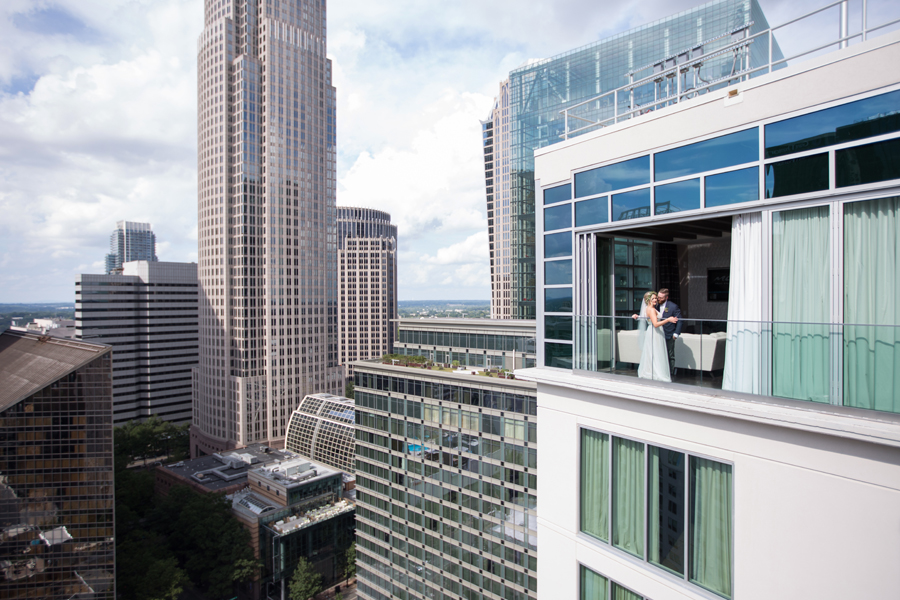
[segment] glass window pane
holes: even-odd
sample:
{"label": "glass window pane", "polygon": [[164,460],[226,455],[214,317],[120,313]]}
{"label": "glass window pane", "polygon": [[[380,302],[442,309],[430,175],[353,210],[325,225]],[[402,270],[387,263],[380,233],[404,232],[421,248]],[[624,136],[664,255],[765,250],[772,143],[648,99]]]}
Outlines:
{"label": "glass window pane", "polygon": [[568,316],[548,316],[545,316],[545,338],[550,339],[563,340],[572,341],[572,317]]}
{"label": "glass window pane", "polygon": [[571,205],[567,204],[545,209],[544,210],[544,230],[549,231],[571,227]]}
{"label": "glass window pane", "polygon": [[772,158],[794,153],[867,138],[900,130],[900,121],[897,117],[897,112],[900,108],[900,90],[891,92],[771,124],[765,126],[766,158]]}
{"label": "glass window pane", "polygon": [[897,139],[836,151],[836,187],[843,187],[877,182],[900,178],[900,140]]}
{"label": "glass window pane", "polygon": [[545,289],[545,312],[572,312],[572,287],[564,288],[551,288]]}
{"label": "glass window pane", "polygon": [[690,580],[704,587],[727,597],[731,596],[732,580],[732,470],[730,465],[692,456],[690,460],[690,546],[689,550]]}
{"label": "glass window pane", "polygon": [[614,251],[615,264],[629,264],[628,257],[628,246],[625,244],[615,244]]}
{"label": "glass window pane", "polygon": [[655,154],[655,180],[659,181],[734,166],[759,160],[759,138],[758,127],[726,135]]}
{"label": "glass window pane", "polygon": [[629,310],[628,303],[628,292],[624,290],[620,290],[616,289],[615,292],[615,311]]}
{"label": "glass window pane", "polygon": [[572,260],[558,260],[545,262],[545,284],[549,285],[568,284],[572,283]]}
{"label": "glass window pane", "polygon": [[636,267],[633,272],[634,274],[634,287],[637,288],[649,289],[653,287],[652,280],[652,274],[650,268],[640,268]]}
{"label": "glass window pane", "polygon": [[581,565],[580,568],[580,600],[608,600],[608,579]]}
{"label": "glass window pane", "polygon": [[900,196],[844,204],[844,322],[848,324],[843,327],[843,402],[845,406],[900,413],[900,332],[900,314],[897,309],[897,291],[900,287],[900,274],[897,267],[900,263],[900,246],[897,242],[897,233],[900,229]]}
{"label": "glass window pane", "polygon": [[545,366],[568,369],[572,369],[572,345],[559,343],[545,342]]}
{"label": "glass window pane", "polygon": [[648,493],[648,560],[655,564],[680,575],[684,575],[686,490],[685,479],[685,454],[676,451],[650,446],[649,450]]}
{"label": "glass window pane", "polygon": [[758,167],[749,168],[706,177],[705,181],[706,207],[712,207],[758,200],[759,196]]}
{"label": "glass window pane", "polygon": [[644,446],[641,442],[613,437],[612,529],[612,541],[613,545],[643,559],[644,547]]}
{"label": "glass window pane", "polygon": [[575,197],[578,198],[650,183],[650,155],[637,158],[575,174]]}
{"label": "glass window pane", "polygon": [[651,267],[652,255],[652,244],[634,242],[634,265]]}
{"label": "glass window pane", "polygon": [[643,597],[636,593],[614,582],[611,582],[611,600],[643,600]]}
{"label": "glass window pane", "polygon": [[829,170],[827,153],[783,161],[766,165],[765,198],[771,198],[824,190],[829,188]]}
{"label": "glass window pane", "polygon": [[660,215],[689,210],[700,209],[700,179],[694,179],[655,187],[655,214]]}
{"label": "glass window pane", "polygon": [[608,213],[608,197],[605,196],[575,203],[575,223],[577,227],[608,222],[609,218]]}
{"label": "glass window pane", "polygon": [[647,188],[619,194],[613,195],[612,206],[613,220],[618,221],[650,216],[650,189]]}
{"label": "glass window pane", "polygon": [[544,252],[545,258],[568,256],[572,256],[572,234],[567,231],[562,233],[544,235]]}
{"label": "glass window pane", "polygon": [[609,442],[608,435],[585,429],[581,429],[581,471],[580,526],[582,531],[604,541],[608,541],[609,471]]}
{"label": "glass window pane", "polygon": [[616,266],[615,269],[615,278],[616,286],[621,287],[631,287],[628,280],[628,276],[630,269],[625,266]]}
{"label": "glass window pane", "polygon": [[565,184],[560,186],[555,187],[544,190],[544,204],[551,204],[564,201],[571,199],[571,184]]}

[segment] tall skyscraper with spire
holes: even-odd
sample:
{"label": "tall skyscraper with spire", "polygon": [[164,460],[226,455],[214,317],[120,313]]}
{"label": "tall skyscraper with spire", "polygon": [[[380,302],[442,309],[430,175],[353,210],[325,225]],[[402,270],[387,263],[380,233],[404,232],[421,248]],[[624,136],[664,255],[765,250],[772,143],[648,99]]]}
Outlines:
{"label": "tall skyscraper with spire", "polygon": [[331,63],[326,57],[326,2],[322,0],[205,0],[205,26],[198,45],[198,193],[200,300],[200,366],[195,370],[192,451],[195,455],[262,441],[280,448],[291,413],[306,394],[343,390],[337,355],[337,302],[335,218],[335,91],[331,84]]}

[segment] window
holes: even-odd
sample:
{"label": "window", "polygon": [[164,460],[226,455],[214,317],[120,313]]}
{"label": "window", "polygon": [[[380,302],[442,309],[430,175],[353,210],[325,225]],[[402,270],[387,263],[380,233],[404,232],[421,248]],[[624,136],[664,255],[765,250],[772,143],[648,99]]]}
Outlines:
{"label": "window", "polygon": [[580,434],[580,531],[617,549],[642,559],[657,567],[730,599],[732,592],[732,467],[728,464],[588,429],[582,428]]}
{"label": "window", "polygon": [[551,188],[544,190],[544,205],[571,200],[571,186],[567,182],[567,184]]}
{"label": "window", "polygon": [[544,236],[544,252],[545,258],[549,258],[569,256],[572,254],[572,235],[569,231],[564,233],[550,234]]}
{"label": "window", "polygon": [[665,185],[657,186],[655,190],[655,214],[660,215],[689,210],[700,209],[700,179],[693,179]]}
{"label": "window", "polygon": [[886,141],[854,147],[836,151],[836,187],[843,187],[873,183],[895,179],[900,179],[900,140],[895,139]]}
{"label": "window", "polygon": [[654,158],[655,180],[661,181],[758,161],[759,157],[759,129],[754,128],[714,138],[655,154]]}
{"label": "window", "polygon": [[578,198],[633,187],[650,183],[650,156],[645,156],[633,159],[578,173],[575,174],[575,197]]}
{"label": "window", "polygon": [[580,600],[645,600],[642,596],[628,589],[582,565],[580,567]]}
{"label": "window", "polygon": [[571,205],[568,204],[544,209],[544,230],[547,231],[570,228],[572,220],[571,217]]}
{"label": "window", "polygon": [[749,168],[705,177],[705,207],[712,207],[758,200],[759,196],[758,167]]}
{"label": "window", "polygon": [[545,285],[572,284],[572,260],[560,260],[558,261],[545,262]]}
{"label": "window", "polygon": [[608,208],[608,197],[604,196],[575,203],[575,223],[576,227],[591,225],[601,223],[605,223],[609,221]]}

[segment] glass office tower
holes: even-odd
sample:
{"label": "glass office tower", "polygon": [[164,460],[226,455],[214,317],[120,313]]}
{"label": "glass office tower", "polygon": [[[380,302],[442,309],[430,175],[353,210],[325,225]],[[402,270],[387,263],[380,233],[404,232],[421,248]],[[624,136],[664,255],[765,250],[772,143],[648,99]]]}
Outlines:
{"label": "glass office tower", "polygon": [[205,0],[205,26],[198,43],[198,189],[200,312],[200,365],[196,380],[191,450],[194,455],[259,442],[282,446],[291,411],[307,393],[341,392],[342,382],[337,364],[335,202],[335,91],[331,84],[331,63],[326,57],[326,3],[295,0]]}
{"label": "glass office tower", "polygon": [[[534,150],[561,140],[566,128],[566,118],[559,112],[629,83],[629,73],[703,45],[706,55],[731,42],[731,33],[750,25],[750,33],[768,29],[768,24],[756,0],[718,0],[547,59],[532,61],[512,71],[507,82],[502,82],[497,110],[492,111],[493,142],[490,155],[485,151],[486,172],[490,162],[492,178],[487,190],[488,218],[492,227],[490,252],[497,262],[492,264],[492,317],[535,319],[535,237]],[[735,63],[720,58],[703,65],[698,74],[701,80],[708,81],[726,76]],[[750,44],[749,61],[751,66],[764,64],[769,56],[764,41]],[[498,148],[498,132],[508,128],[508,171],[494,159],[505,151]],[[578,113],[581,117],[598,118],[589,105]],[[508,254],[508,275],[501,259]],[[585,128],[581,133],[597,129]],[[502,293],[507,285],[510,293]]]}
{"label": "glass office tower", "polygon": [[154,262],[158,260],[156,253],[156,237],[150,224],[125,221],[118,221],[116,229],[112,233],[110,239],[110,253],[106,255],[105,264],[105,272],[109,274],[120,272],[124,263],[139,260]]}

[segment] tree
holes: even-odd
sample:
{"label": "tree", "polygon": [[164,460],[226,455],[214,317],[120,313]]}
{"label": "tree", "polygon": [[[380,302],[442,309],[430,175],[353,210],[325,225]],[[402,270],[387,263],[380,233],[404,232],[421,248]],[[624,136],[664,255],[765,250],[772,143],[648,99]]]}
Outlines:
{"label": "tree", "polygon": [[344,575],[345,579],[349,580],[356,576],[356,544],[354,541],[345,552],[345,568]]}
{"label": "tree", "polygon": [[350,399],[354,399],[354,383],[351,381],[347,381],[345,388],[345,397]]}
{"label": "tree", "polygon": [[322,577],[305,558],[301,557],[296,567],[289,583],[289,592],[291,600],[307,600],[322,591]]}
{"label": "tree", "polygon": [[149,518],[151,526],[168,540],[168,544],[193,583],[205,591],[209,598],[222,598],[231,597],[234,584],[249,581],[254,577],[259,567],[249,543],[250,535],[237,521],[232,514],[229,501],[222,494],[199,494],[184,486],[174,486]]}

